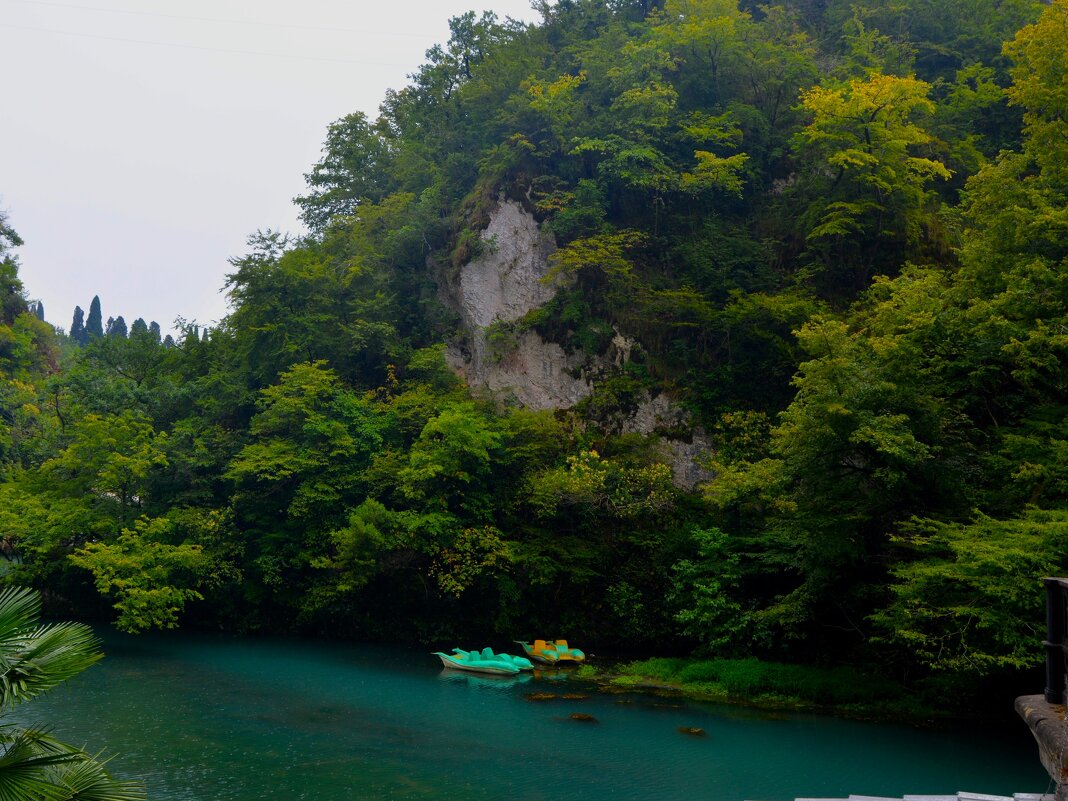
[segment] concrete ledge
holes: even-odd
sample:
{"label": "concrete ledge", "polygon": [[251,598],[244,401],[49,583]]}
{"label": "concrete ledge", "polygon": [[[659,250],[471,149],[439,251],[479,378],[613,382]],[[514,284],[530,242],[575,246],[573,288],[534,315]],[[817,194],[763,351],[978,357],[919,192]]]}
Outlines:
{"label": "concrete ledge", "polygon": [[1057,785],[1056,798],[1061,799],[1068,797],[1068,726],[1065,706],[1048,703],[1043,695],[1020,696],[1015,702],[1015,709],[1030,729],[1038,745],[1040,760],[1051,778]]}

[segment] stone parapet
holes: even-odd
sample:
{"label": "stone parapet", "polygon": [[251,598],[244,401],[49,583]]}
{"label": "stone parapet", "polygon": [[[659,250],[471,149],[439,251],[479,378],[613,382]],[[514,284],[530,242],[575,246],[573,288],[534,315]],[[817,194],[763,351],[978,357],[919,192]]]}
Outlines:
{"label": "stone parapet", "polygon": [[1018,697],[1015,702],[1015,709],[1030,729],[1038,745],[1040,760],[1057,787],[1056,794],[1057,801],[1068,801],[1068,722],[1066,722],[1066,707],[1062,704],[1050,704],[1042,694]]}

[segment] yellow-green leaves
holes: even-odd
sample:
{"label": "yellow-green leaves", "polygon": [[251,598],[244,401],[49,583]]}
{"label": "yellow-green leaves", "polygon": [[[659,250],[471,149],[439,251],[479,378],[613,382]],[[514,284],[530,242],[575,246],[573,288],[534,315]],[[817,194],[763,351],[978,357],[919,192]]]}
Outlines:
{"label": "yellow-green leaves", "polygon": [[[196,587],[203,584],[213,562],[200,544],[187,542],[169,542],[186,534],[169,518],[142,518],[112,542],[93,542],[68,557],[70,562],[92,572],[98,592],[116,597],[114,606],[118,614],[115,625],[123,631],[137,632],[152,628],[175,628],[187,602],[204,599]],[[210,519],[214,513],[206,513]]]}
{"label": "yellow-green leaves", "polygon": [[588,450],[567,458],[567,466],[546,471],[533,477],[530,484],[532,506],[542,517],[551,518],[562,507],[576,509],[586,515],[602,513],[621,519],[636,519],[646,515],[667,512],[673,507],[678,494],[671,483],[671,470],[667,465],[656,463],[641,467],[632,467],[611,459],[602,458],[596,451]]}
{"label": "yellow-green leaves", "polygon": [[750,19],[749,15],[739,10],[737,0],[667,0],[663,10],[654,20],[653,38],[657,43],[681,59],[707,65],[711,68],[711,79],[715,80],[725,61],[733,57],[743,46],[742,30]]}
{"label": "yellow-green leaves", "polygon": [[851,297],[866,288],[874,274],[896,274],[905,262],[918,258],[927,250],[946,250],[945,233],[937,217],[939,202],[931,184],[951,178],[951,172],[936,156],[941,146],[921,123],[935,108],[929,97],[931,86],[920,79],[875,73],[844,82],[830,81],[802,93],[800,110],[810,115],[810,122],[793,137],[803,169],[788,194],[801,201],[797,231],[806,241],[807,278],[825,297]]}
{"label": "yellow-green leaves", "polygon": [[749,158],[747,154],[742,153],[726,157],[721,157],[706,151],[696,151],[694,155],[697,162],[693,172],[683,173],[680,177],[680,187],[687,191],[697,193],[712,189],[717,189],[730,194],[741,196],[744,183],[740,173]]}
{"label": "yellow-green leaves", "polygon": [[1026,134],[1029,140],[1029,149],[1048,176],[1062,184],[1068,183],[1068,62],[1065,55],[1068,38],[1068,0],[1053,0],[1036,23],[1023,28],[1012,42],[1006,43],[1004,51],[1017,63],[1012,71],[1013,83],[1008,92],[1011,102],[1025,109]]}
{"label": "yellow-green leaves", "polygon": [[586,72],[581,72],[577,75],[564,75],[550,83],[533,80],[529,81],[530,108],[545,118],[552,134],[556,148],[562,150],[574,135],[573,124],[579,112],[577,92],[586,79]]}
{"label": "yellow-green leaves", "polygon": [[799,133],[797,138],[811,156],[822,160],[826,166],[833,193],[848,183],[855,187],[852,198],[825,203],[817,225],[808,232],[809,239],[848,235],[857,229],[871,227],[873,222],[866,218],[873,212],[891,212],[886,222],[875,221],[877,235],[893,228],[895,215],[901,219],[906,237],[913,240],[918,236],[920,223],[916,216],[926,200],[926,186],[936,178],[948,179],[952,174],[941,162],[919,154],[917,148],[932,143],[933,137],[913,120],[919,114],[932,112],[935,106],[929,99],[930,85],[913,77],[899,77],[875,73],[864,79],[853,79],[843,85],[817,86],[801,95],[802,107],[812,114],[812,122]]}
{"label": "yellow-green leaves", "polygon": [[638,231],[624,230],[578,239],[554,252],[552,259],[554,266],[550,274],[551,278],[561,274],[573,274],[583,270],[592,270],[615,276],[624,276],[630,273],[633,266],[628,252],[641,246],[646,240],[645,236]]}
{"label": "yellow-green leaves", "polygon": [[1037,665],[1043,656],[1035,644],[1041,639],[1042,589],[1039,578],[1062,571],[1064,554],[1068,551],[1068,512],[1028,510],[1018,517],[998,520],[978,513],[971,522],[956,523],[916,520],[905,526],[895,542],[915,557],[894,569],[893,602],[871,618],[882,631],[883,639],[905,648],[926,665],[937,670],[988,674],[1004,668],[1019,669]]}
{"label": "yellow-green leaves", "polygon": [[462,595],[482,574],[496,571],[509,563],[510,551],[499,530],[490,525],[477,528],[465,528],[458,532],[450,545],[439,552],[430,568],[430,575],[435,578],[441,590],[455,597]]}

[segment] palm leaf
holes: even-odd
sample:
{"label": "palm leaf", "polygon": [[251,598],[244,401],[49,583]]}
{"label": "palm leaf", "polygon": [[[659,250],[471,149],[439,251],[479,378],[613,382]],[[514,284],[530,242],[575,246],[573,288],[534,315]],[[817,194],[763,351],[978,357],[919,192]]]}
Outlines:
{"label": "palm leaf", "polygon": [[58,741],[45,732],[31,729],[14,730],[4,725],[0,738],[4,746],[0,759],[0,801],[69,801],[73,799],[88,801],[144,801],[146,794],[141,783],[115,779],[106,769],[106,760],[92,757],[82,750]]}
{"label": "palm leaf", "polygon": [[45,626],[36,625],[40,602],[37,592],[19,588],[8,588],[0,592],[0,707],[6,707],[31,698],[78,674],[102,657],[97,639],[90,629],[82,624],[64,623]]}
{"label": "palm leaf", "polygon": [[79,749],[60,743],[41,731],[32,729],[11,731],[9,725],[3,733],[4,745],[3,752],[0,756],[0,801],[22,801],[27,798],[36,801],[49,801],[65,799],[70,797],[66,789],[55,781],[56,771],[86,759],[87,755]]}
{"label": "palm leaf", "polygon": [[74,799],[81,801],[145,801],[147,795],[142,784],[138,782],[118,780],[111,776],[105,769],[104,762],[95,759],[87,758],[81,762],[65,767],[56,776],[57,783],[67,789],[69,793],[65,798]]}
{"label": "palm leaf", "polygon": [[[98,639],[87,626],[73,622],[39,626],[40,599],[35,591],[17,588],[0,590],[0,709],[31,698],[78,674],[102,657]],[[105,761],[91,756],[83,750],[61,742],[40,729],[22,729],[0,722],[0,801],[144,801],[146,794],[140,783],[115,779],[106,770]]]}

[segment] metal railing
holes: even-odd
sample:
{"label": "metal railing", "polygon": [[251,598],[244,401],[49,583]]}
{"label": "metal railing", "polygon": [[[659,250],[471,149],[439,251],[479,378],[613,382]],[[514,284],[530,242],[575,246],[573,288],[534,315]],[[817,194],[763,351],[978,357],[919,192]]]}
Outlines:
{"label": "metal railing", "polygon": [[1047,577],[1043,579],[1046,591],[1047,638],[1044,644],[1046,653],[1046,679],[1045,700],[1052,704],[1064,704],[1066,700],[1065,694],[1068,669],[1068,632],[1065,627],[1068,622],[1068,579]]}

